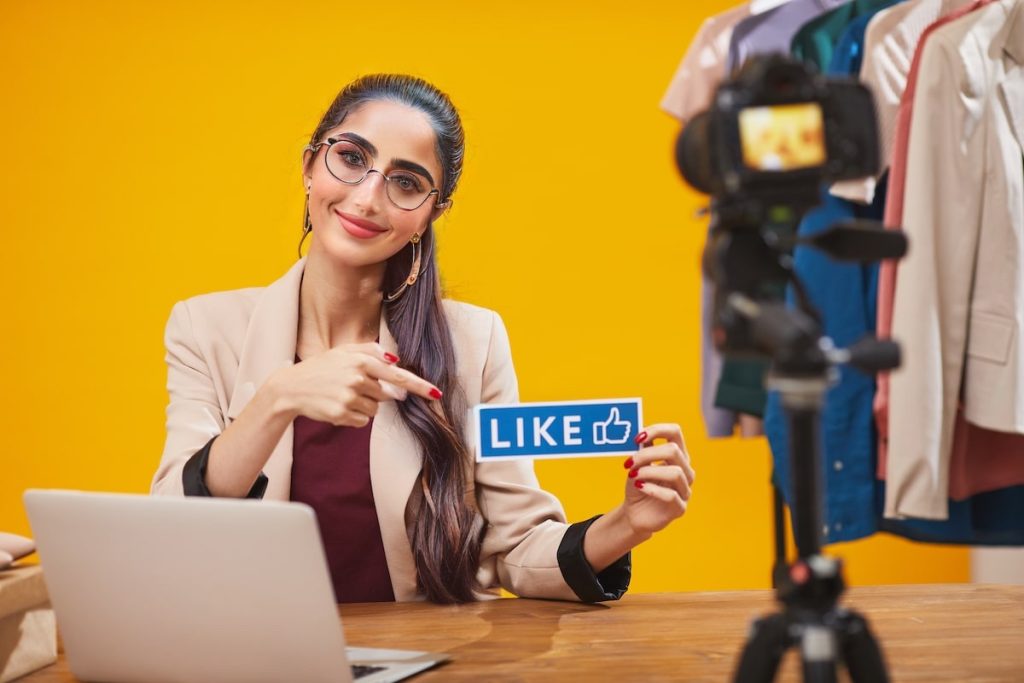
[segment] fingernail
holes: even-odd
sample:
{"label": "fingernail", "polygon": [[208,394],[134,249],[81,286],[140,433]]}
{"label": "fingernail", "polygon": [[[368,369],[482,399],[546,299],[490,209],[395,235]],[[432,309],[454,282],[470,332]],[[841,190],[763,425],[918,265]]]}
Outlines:
{"label": "fingernail", "polygon": [[643,489],[644,485],[644,482],[639,480],[635,482],[635,487],[638,489]]}
{"label": "fingernail", "polygon": [[442,398],[442,392],[436,388],[432,388],[429,393],[430,397],[436,400]]}
{"label": "fingernail", "polygon": [[630,470],[630,471],[628,475],[631,479],[637,477],[638,473],[638,468],[637,468]]}
{"label": "fingernail", "polygon": [[641,444],[647,440],[647,432],[643,430],[635,439],[635,443]]}
{"label": "fingernail", "polygon": [[634,465],[634,461],[632,457],[630,457],[625,461],[623,466],[627,469],[631,469]]}
{"label": "fingernail", "polygon": [[395,363],[399,362],[399,357],[389,352],[384,352],[384,359],[390,363]]}

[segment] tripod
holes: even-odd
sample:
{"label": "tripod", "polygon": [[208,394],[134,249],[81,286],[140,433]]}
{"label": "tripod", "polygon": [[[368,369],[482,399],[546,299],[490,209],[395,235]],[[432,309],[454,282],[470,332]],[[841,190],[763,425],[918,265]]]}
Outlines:
{"label": "tripod", "polygon": [[[798,233],[803,215],[822,203],[823,187],[835,181],[869,176],[879,172],[878,129],[870,90],[851,81],[822,79],[798,61],[777,55],[753,59],[717,89],[710,107],[690,120],[676,141],[676,162],[685,180],[694,188],[711,196],[712,225],[704,252],[704,271],[714,285],[714,344],[719,351],[735,356],[767,356],[772,362],[769,387],[779,390],[790,427],[790,455],[794,487],[793,509],[798,560],[786,565],[784,536],[777,534],[775,584],[783,612],[756,621],[734,677],[737,683],[773,681],[784,650],[799,644],[805,681],[825,683],[836,681],[838,664],[844,662],[855,682],[888,680],[881,652],[863,617],[837,605],[844,586],[839,562],[821,555],[821,509],[818,419],[835,365],[846,363],[869,372],[897,367],[900,353],[895,343],[866,339],[847,349],[834,349],[795,271],[795,246],[809,246],[839,260],[868,263],[906,254],[906,235],[869,221],[848,220],[827,230]],[[798,308],[788,309],[781,303],[790,284],[798,300]],[[798,124],[785,109],[791,105],[812,115]],[[816,163],[792,155],[796,149],[815,152]],[[777,138],[769,153],[761,154],[761,142]],[[767,139],[760,136],[760,124],[774,131]],[[782,524],[776,497],[776,530]]]}
{"label": "tripod", "polygon": [[789,309],[780,304],[756,302],[739,293],[729,295],[730,308],[748,321],[752,335],[760,347],[770,351],[772,366],[767,385],[780,393],[790,429],[790,457],[793,482],[793,519],[798,558],[792,565],[780,560],[775,569],[775,591],[783,610],[755,621],[734,676],[735,683],[770,683],[774,679],[784,652],[792,647],[799,647],[805,683],[835,683],[840,664],[845,664],[854,683],[888,683],[889,679],[880,647],[863,616],[837,605],[844,588],[841,561],[821,555],[821,463],[819,455],[819,414],[834,366],[844,362],[869,372],[895,367],[899,365],[899,350],[893,343],[866,339],[848,349],[835,349],[822,334],[817,320],[799,310]]}

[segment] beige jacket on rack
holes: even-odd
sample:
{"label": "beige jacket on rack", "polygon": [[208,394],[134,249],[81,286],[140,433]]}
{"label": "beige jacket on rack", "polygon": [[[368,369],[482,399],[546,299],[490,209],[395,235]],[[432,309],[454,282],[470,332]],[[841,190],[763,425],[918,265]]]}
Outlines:
{"label": "beige jacket on rack", "polygon": [[910,252],[899,268],[894,305],[893,336],[904,345],[904,365],[891,379],[889,462],[885,511],[887,516],[944,519],[947,515],[949,460],[957,402],[963,399],[967,421],[997,431],[1024,433],[1024,175],[1024,11],[1019,0],[998,0],[934,32],[924,45],[910,133],[904,223],[910,239]]}
{"label": "beige jacket on rack", "polygon": [[[300,283],[305,263],[303,258],[271,286],[200,295],[174,305],[166,330],[168,381],[167,435],[163,455],[151,489],[154,494],[183,495],[182,470],[188,459],[236,418],[273,371],[293,363],[296,350]],[[466,482],[468,492],[472,490],[487,525],[478,577],[483,587],[501,586],[521,596],[579,600],[563,578],[556,553],[567,528],[563,508],[556,498],[540,489],[530,461],[475,464],[473,481]],[[407,505],[420,473],[422,458],[418,445],[401,420],[393,402],[383,402],[372,424],[370,444],[370,477],[384,548],[396,601],[417,599],[415,566],[407,529]],[[518,387],[506,331],[497,313],[467,304],[444,301],[456,349],[459,379],[469,406],[479,403],[518,403]],[[273,451],[263,470],[269,479],[264,499],[289,501],[293,432],[290,425]],[[387,350],[397,354],[396,344],[381,316],[380,343]]]}

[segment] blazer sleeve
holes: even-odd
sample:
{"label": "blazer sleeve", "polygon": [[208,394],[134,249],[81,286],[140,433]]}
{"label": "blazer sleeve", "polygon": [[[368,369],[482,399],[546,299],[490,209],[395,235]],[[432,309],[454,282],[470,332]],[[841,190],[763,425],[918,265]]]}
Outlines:
{"label": "blazer sleeve", "polygon": [[[225,420],[209,368],[203,357],[193,331],[191,318],[187,302],[182,301],[174,305],[165,329],[166,362],[168,367],[167,388],[170,400],[166,410],[166,438],[161,460],[151,485],[151,494],[179,496],[186,495],[211,496],[205,484],[206,463],[213,441],[226,428]],[[247,497],[254,498],[262,497],[268,479],[261,473]]]}
{"label": "blazer sleeve", "polygon": [[[481,564],[483,568],[493,567],[495,578],[502,587],[522,597],[594,601],[618,599],[628,587],[631,572],[629,552],[599,574],[595,574],[583,555],[582,545],[586,530],[596,518],[568,526],[562,505],[556,497],[540,488],[531,460],[515,460],[475,464],[476,499],[486,525],[481,552]],[[493,313],[492,325],[482,382],[481,403],[518,403],[519,396],[508,336],[500,316]]]}

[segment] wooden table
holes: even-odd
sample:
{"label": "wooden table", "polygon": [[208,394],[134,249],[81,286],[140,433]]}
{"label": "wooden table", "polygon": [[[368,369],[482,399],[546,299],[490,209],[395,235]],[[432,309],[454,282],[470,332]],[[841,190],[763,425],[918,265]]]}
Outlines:
{"label": "wooden table", "polygon": [[[775,609],[770,591],[628,595],[616,604],[592,605],[519,599],[502,600],[459,606],[440,606],[420,603],[344,605],[340,608],[349,645],[417,649],[448,653],[452,661],[414,679],[417,683],[435,681],[668,681],[728,681],[752,617]],[[917,585],[850,589],[843,603],[865,613],[883,646],[893,681],[951,682],[1024,682],[1024,586],[956,585]],[[75,681],[62,657],[56,664],[20,680],[36,683]],[[799,663],[794,653],[788,655],[778,681],[800,681]]]}

